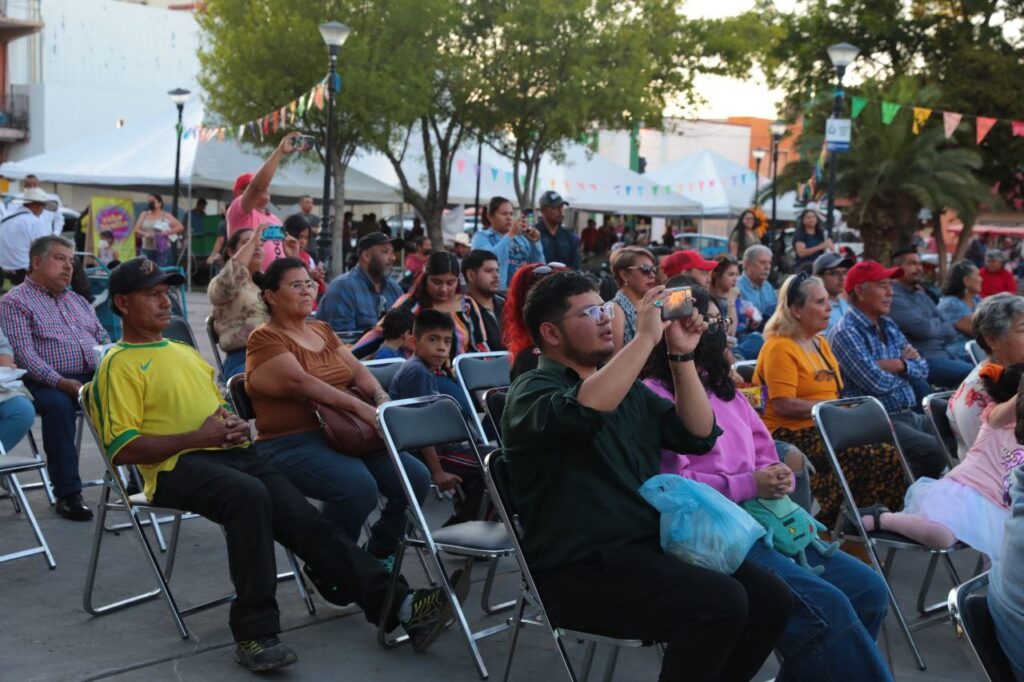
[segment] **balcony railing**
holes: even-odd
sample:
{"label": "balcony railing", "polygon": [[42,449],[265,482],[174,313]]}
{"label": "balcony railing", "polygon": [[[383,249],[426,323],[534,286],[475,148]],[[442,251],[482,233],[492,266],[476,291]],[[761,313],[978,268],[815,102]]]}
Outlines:
{"label": "balcony railing", "polygon": [[28,95],[24,94],[6,94],[0,96],[0,128],[14,129],[26,131],[28,128],[28,112],[29,102]]}

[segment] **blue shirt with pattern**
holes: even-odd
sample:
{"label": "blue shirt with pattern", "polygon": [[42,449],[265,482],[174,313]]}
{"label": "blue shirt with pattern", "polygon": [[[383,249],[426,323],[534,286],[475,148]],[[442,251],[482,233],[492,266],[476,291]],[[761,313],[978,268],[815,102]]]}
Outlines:
{"label": "blue shirt with pattern", "polygon": [[334,279],[329,286],[317,309],[316,318],[331,325],[335,332],[366,330],[372,328],[402,294],[400,286],[390,278],[385,278],[378,293],[372,280],[362,267],[358,267]]}
{"label": "blue shirt with pattern", "polygon": [[499,289],[507,289],[508,285],[516,271],[524,265],[531,263],[545,263],[544,252],[540,241],[532,242],[522,235],[518,235],[513,238],[505,234],[500,234],[489,228],[477,232],[472,239],[471,245],[473,250],[485,250],[493,252],[497,256],[499,267]]}

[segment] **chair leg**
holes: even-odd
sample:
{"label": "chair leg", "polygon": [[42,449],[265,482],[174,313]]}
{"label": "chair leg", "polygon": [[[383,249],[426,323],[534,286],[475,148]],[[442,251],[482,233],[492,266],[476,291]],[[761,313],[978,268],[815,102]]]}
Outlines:
{"label": "chair leg", "polygon": [[27,435],[27,439],[31,452],[36,459],[44,463],[44,467],[38,471],[42,482],[36,483],[26,484],[22,486],[23,490],[28,490],[43,487],[51,506],[55,506],[56,500],[54,495],[52,485],[45,464],[45,459],[41,456],[33,433],[30,429]]}
{"label": "chair leg", "polygon": [[295,556],[291,551],[286,549],[285,554],[294,575],[297,589],[301,598],[304,602],[309,613],[312,615],[316,613],[315,605],[308,590],[297,560]]}
{"label": "chair leg", "polygon": [[526,594],[527,587],[524,582],[520,588],[519,597],[517,598],[513,614],[510,620],[510,624],[511,630],[505,664],[501,680],[501,682],[508,682],[515,650],[517,643],[519,633],[522,626],[521,622],[527,605]]}
{"label": "chair leg", "polygon": [[27,556],[41,552],[44,556],[50,570],[56,569],[56,564],[45,538],[18,480],[13,474],[3,477],[12,493],[12,499],[16,499],[23,510],[25,518],[29,523],[38,544],[37,548],[12,555],[11,559],[21,556]]}
{"label": "chair leg", "polygon": [[914,658],[919,670],[925,670],[926,666],[914,639],[909,626],[899,606],[887,576],[887,570],[891,565],[895,550],[890,549],[887,555],[887,561],[884,569],[878,557],[874,542],[867,542],[865,546],[875,570],[883,577],[893,614],[896,618]]}
{"label": "chair leg", "polygon": [[406,539],[408,537],[409,523],[407,519],[406,530],[403,534],[396,552],[391,577],[382,608],[377,628],[377,639],[379,644],[386,649],[393,648],[407,641],[409,637],[404,634],[393,639],[389,639],[386,629],[387,621],[387,614],[391,613],[394,606],[396,591],[407,544]]}
{"label": "chair leg", "polygon": [[490,599],[496,575],[499,559],[495,557],[489,560],[488,570],[481,595],[481,608],[486,615],[493,615],[513,608],[516,604],[516,600],[490,605]]}
{"label": "chair leg", "polygon": [[[918,612],[922,617],[929,615],[929,609],[926,603],[927,595],[934,577],[935,569],[940,555],[933,552],[930,555],[928,566],[918,594],[917,603],[917,608]],[[945,608],[945,602],[942,607]]]}

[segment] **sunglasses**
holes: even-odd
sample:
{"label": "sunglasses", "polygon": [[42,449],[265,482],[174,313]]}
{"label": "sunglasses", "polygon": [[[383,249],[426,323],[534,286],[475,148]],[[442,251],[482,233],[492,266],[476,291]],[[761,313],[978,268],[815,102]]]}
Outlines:
{"label": "sunglasses", "polygon": [[551,262],[545,265],[540,265],[533,270],[533,274],[543,276],[551,274],[555,272],[563,271],[567,269],[567,266],[559,262]]}
{"label": "sunglasses", "polygon": [[[572,317],[582,317],[587,316],[596,324],[600,324],[603,319],[612,320],[614,317],[614,304],[610,301],[603,304],[597,304],[586,308]],[[558,320],[563,320],[568,316],[564,316]]]}
{"label": "sunglasses", "polygon": [[733,321],[730,317],[718,315],[706,318],[706,321],[708,325],[707,331],[711,333],[716,333],[718,329],[721,325],[727,331],[732,327]]}
{"label": "sunglasses", "polygon": [[659,271],[659,267],[654,265],[646,264],[630,266],[625,269],[630,270],[639,270],[642,274],[647,275],[657,274]]}

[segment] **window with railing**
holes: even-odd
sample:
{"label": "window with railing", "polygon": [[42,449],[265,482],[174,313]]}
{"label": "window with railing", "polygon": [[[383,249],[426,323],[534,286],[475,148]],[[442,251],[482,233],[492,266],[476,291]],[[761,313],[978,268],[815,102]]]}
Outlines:
{"label": "window with railing", "polygon": [[0,127],[5,128],[12,128],[24,130],[28,130],[28,112],[29,102],[27,94],[17,94],[7,93],[5,94],[0,94]]}

